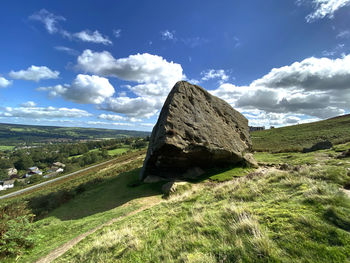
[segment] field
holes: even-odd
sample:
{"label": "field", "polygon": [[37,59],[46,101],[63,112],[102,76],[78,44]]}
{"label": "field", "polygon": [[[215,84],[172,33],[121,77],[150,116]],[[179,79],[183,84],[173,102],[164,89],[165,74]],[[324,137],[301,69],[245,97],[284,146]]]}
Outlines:
{"label": "field", "polygon": [[118,155],[126,152],[131,148],[123,147],[125,148],[119,148],[111,150],[108,151],[108,154],[112,156]]}
{"label": "field", "polygon": [[328,140],[335,144],[345,143],[350,141],[350,115],[346,115],[331,119],[312,123],[296,125],[292,126],[272,129],[261,131],[252,132],[253,149],[257,151],[284,152],[302,151],[305,148],[311,147],[313,145],[318,142]]}
{"label": "field", "polygon": [[0,145],[0,151],[2,151],[13,150],[15,146],[10,146]]}
{"label": "field", "polygon": [[124,130],[101,129],[93,128],[62,127],[46,126],[19,125],[13,124],[0,124],[0,145],[11,146],[22,144],[44,143],[50,141],[71,141],[84,140],[101,139],[110,138],[135,137],[145,137],[151,134],[147,132]]}
{"label": "field", "polygon": [[[40,258],[56,262],[325,262],[350,262],[350,158],[337,158],[342,152],[350,150],[350,142],[335,145],[330,149],[306,153],[291,150],[299,139],[288,137],[290,145],[277,141],[277,145],[287,145],[286,153],[269,148],[264,152],[256,152],[255,157],[261,167],[257,169],[237,167],[210,170],[198,180],[180,184],[174,193],[164,196],[161,191],[163,182],[148,184],[138,182],[138,174],[146,151],[129,152],[116,158],[114,164],[78,176],[67,181],[3,202],[0,206],[20,200],[28,200],[30,209],[38,216],[27,233],[28,239],[33,241],[32,247],[18,249],[17,257],[5,257],[2,262],[34,262]],[[306,131],[312,129],[306,125],[297,135],[317,142],[325,131],[319,130],[314,137]],[[337,119],[339,125],[309,124],[328,128],[329,135],[344,130]],[[267,141],[273,141],[274,133],[263,133]],[[296,126],[284,134],[291,135]]]}

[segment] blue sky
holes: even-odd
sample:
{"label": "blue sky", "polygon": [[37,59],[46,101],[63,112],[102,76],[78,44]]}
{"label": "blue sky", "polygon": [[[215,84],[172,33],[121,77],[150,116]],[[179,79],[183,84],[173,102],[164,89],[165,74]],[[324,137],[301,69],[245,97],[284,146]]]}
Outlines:
{"label": "blue sky", "polygon": [[319,120],[350,112],[350,0],[269,0],[173,1],[163,0],[135,1],[21,1],[13,0],[2,3],[0,14],[0,122],[29,124],[145,130],[151,130],[156,121],[160,109],[169,91],[178,80],[185,79],[204,88],[225,100],[249,119],[250,125],[280,126]]}

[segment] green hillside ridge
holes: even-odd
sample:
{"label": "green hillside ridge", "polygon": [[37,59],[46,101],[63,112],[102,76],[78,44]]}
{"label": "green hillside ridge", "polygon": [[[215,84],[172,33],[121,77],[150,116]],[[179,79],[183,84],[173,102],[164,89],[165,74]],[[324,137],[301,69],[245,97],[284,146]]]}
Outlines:
{"label": "green hillside ridge", "polygon": [[[55,262],[329,262],[350,262],[350,190],[350,158],[336,158],[344,151],[350,150],[350,143],[337,144],[331,149],[307,153],[292,152],[300,136],[308,139],[301,147],[306,147],[320,140],[324,134],[339,134],[339,141],[347,138],[345,132],[349,116],[317,123],[294,126],[253,133],[253,143],[257,139],[255,135],[262,133],[266,141],[267,152],[255,152],[255,158],[261,164],[259,169],[237,167],[222,169],[218,168],[210,170],[200,179],[180,186],[169,196],[162,196],[161,187],[164,183],[146,184],[138,182],[138,175],[144,156],[144,151],[132,152],[117,158],[115,163],[100,170],[82,174],[65,182],[1,202],[0,208],[28,199],[27,208],[38,216],[33,223],[6,219],[6,208],[0,220],[0,225],[18,240],[0,238],[3,245],[0,254],[2,262],[33,262],[48,255]],[[51,252],[90,231],[88,235],[57,258],[53,256]],[[24,230],[14,236],[12,227]],[[311,127],[320,127],[312,138]],[[281,129],[286,129],[280,137],[276,135]],[[15,251],[6,250],[9,243]],[[280,148],[281,144],[286,146],[285,153]],[[276,137],[276,150],[272,143]]]}
{"label": "green hillside ridge", "polygon": [[89,128],[67,127],[48,126],[30,125],[8,124],[0,123],[0,145],[12,146],[25,143],[32,144],[58,140],[87,140],[96,139],[113,138],[130,137],[128,136],[137,137],[145,137],[151,134],[149,132],[126,130],[101,129],[97,128]]}
{"label": "green hillside ridge", "polygon": [[253,149],[257,151],[284,152],[302,151],[305,148],[311,147],[313,145],[318,142],[327,140],[335,144],[345,143],[350,141],[350,114],[326,120],[310,123],[296,125],[259,131],[252,132],[251,136],[253,143]]}

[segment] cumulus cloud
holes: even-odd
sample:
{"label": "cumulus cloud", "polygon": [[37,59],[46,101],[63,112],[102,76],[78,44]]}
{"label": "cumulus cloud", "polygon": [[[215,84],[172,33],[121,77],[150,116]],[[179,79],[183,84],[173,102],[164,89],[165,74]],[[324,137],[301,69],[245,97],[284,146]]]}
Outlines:
{"label": "cumulus cloud", "polygon": [[305,117],[303,119],[299,117],[299,124],[306,119],[314,120],[327,118],[343,114],[350,111],[350,55],[338,59],[320,58],[311,57],[300,62],[296,62],[288,66],[273,69],[267,74],[261,78],[254,81],[249,86],[238,86],[228,83],[221,84],[216,90],[210,91],[215,95],[227,100],[233,106],[237,108],[241,111],[249,111],[256,110],[265,114],[265,118],[270,118],[269,114],[283,114],[283,120],[284,124],[292,123],[297,118],[287,118],[294,114],[298,114]]}
{"label": "cumulus cloud", "polygon": [[223,83],[229,80],[229,76],[226,74],[225,70],[221,69],[216,70],[214,69],[211,69],[201,72],[202,77],[201,80],[203,81],[207,81],[213,79],[219,79],[219,82],[222,83]]}
{"label": "cumulus cloud", "polygon": [[93,32],[92,32],[88,30],[85,30],[71,35],[75,38],[83,41],[86,42],[98,43],[106,45],[111,45],[112,43],[112,42],[107,36],[103,36],[100,32],[96,30]]}
{"label": "cumulus cloud", "polygon": [[126,118],[122,116],[113,114],[100,114],[98,117],[98,118],[107,120],[116,121],[125,120]]}
{"label": "cumulus cloud", "polygon": [[92,115],[86,111],[74,108],[63,108],[47,107],[43,107],[28,106],[24,107],[5,107],[3,111],[0,111],[0,116],[5,117],[11,117],[34,118],[62,118],[66,117],[73,118],[88,117]]}
{"label": "cumulus cloud", "polygon": [[22,107],[35,107],[37,104],[35,102],[31,101],[27,101],[27,102],[21,104]]}
{"label": "cumulus cloud", "polygon": [[331,86],[334,89],[346,89],[350,88],[350,54],[341,58],[334,59],[324,58],[316,58],[314,57],[308,58],[300,62],[296,62],[289,66],[279,68],[275,68],[269,73],[262,78],[257,80],[252,83],[255,86],[264,86],[272,88],[302,88],[306,90],[329,90]]}
{"label": "cumulus cloud", "polygon": [[129,85],[128,89],[134,93],[138,97],[132,98],[124,96],[120,96],[116,98],[111,98],[107,100],[105,105],[102,105],[103,109],[118,113],[122,113],[132,117],[149,117],[153,115],[158,111],[169,92],[176,82],[182,79],[183,75],[181,65],[173,62],[169,62],[160,56],[145,53],[141,54],[131,55],[129,57],[116,59],[107,51],[99,52],[94,52],[90,50],[86,50],[78,57],[77,64],[78,68],[87,72],[105,76],[115,77],[120,79],[137,83],[135,86]]}
{"label": "cumulus cloud", "polygon": [[47,67],[45,66],[37,66],[31,65],[33,66],[29,67],[25,70],[15,71],[11,71],[9,74],[10,77],[14,79],[20,79],[25,80],[38,82],[42,79],[57,79],[60,73],[59,71],[53,71]]}
{"label": "cumulus cloud", "polygon": [[4,88],[12,84],[12,81],[8,80],[3,77],[0,76],[0,88]]}
{"label": "cumulus cloud", "polygon": [[107,98],[113,96],[115,91],[112,85],[110,84],[108,79],[94,75],[88,75],[78,74],[71,85],[66,84],[62,85],[58,85],[49,87],[41,87],[37,89],[40,91],[49,91],[50,96],[54,97],[61,96],[68,100],[84,104],[90,103],[93,104],[99,104],[103,102]]}
{"label": "cumulus cloud", "polygon": [[105,104],[100,107],[100,109],[110,111],[127,115],[128,117],[143,118],[149,118],[156,114],[164,102],[160,99],[156,99],[148,97],[138,97],[134,98],[124,97],[118,97],[116,98],[111,98],[107,99]]}
{"label": "cumulus cloud", "polygon": [[56,33],[58,30],[58,25],[59,21],[64,21],[66,20],[63,16],[55,15],[49,12],[45,9],[41,9],[41,10],[33,14],[29,17],[29,19],[34,20],[36,20],[44,24],[45,27],[50,34]]}
{"label": "cumulus cloud", "polygon": [[[346,6],[350,6],[350,0],[312,0],[312,4],[314,8],[314,12],[313,12],[306,16],[306,21],[309,23],[313,22],[316,20],[321,19],[326,17],[331,18],[333,18],[336,11]],[[306,1],[304,0],[297,0],[297,3],[300,4]]]}

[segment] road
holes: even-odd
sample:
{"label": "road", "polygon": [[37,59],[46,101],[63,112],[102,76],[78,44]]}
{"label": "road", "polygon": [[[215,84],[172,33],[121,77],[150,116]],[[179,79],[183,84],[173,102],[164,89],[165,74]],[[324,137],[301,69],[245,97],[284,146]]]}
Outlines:
{"label": "road", "polygon": [[43,186],[49,184],[63,179],[74,175],[97,167],[100,166],[107,164],[111,162],[115,161],[115,159],[108,161],[84,168],[75,172],[62,176],[34,185],[8,194],[0,196],[0,199],[3,199],[16,196],[26,192]]}

